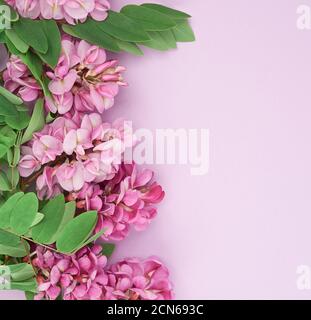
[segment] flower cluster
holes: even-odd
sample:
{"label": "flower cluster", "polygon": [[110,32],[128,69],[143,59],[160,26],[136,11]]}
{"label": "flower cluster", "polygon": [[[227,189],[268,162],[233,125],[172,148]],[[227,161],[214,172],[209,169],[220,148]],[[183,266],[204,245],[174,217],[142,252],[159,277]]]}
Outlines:
{"label": "flower cluster", "polygon": [[173,297],[172,286],[169,280],[169,271],[157,257],[151,257],[144,260],[133,258],[126,259],[111,266],[108,272],[108,284],[106,296],[110,300],[114,299],[119,300],[171,300]]}
{"label": "flower cluster", "polygon": [[101,21],[105,20],[108,14],[107,12],[110,8],[110,3],[106,0],[6,0],[6,2],[19,12],[21,16],[32,19],[43,18],[43,19],[66,20],[70,24],[74,24],[79,21],[84,22],[89,15],[95,20]]}
{"label": "flower cluster", "polygon": [[38,289],[39,293],[34,297],[38,300],[42,299],[55,300],[61,295],[66,300],[153,300],[172,299],[172,288],[169,278],[169,273],[167,269],[155,256],[145,260],[133,259],[126,259],[109,267],[107,264],[107,258],[101,254],[102,247],[95,244],[92,248],[86,247],[74,254],[70,256],[57,253],[39,246],[36,249],[36,257],[33,261],[33,265],[38,271],[37,280],[39,284]]}
{"label": "flower cluster", "polygon": [[19,163],[19,172],[22,177],[27,177],[39,170],[44,164],[43,173],[38,177],[37,184],[38,195],[40,199],[53,197],[62,189],[69,192],[77,191],[81,190],[85,183],[99,183],[105,180],[109,180],[117,173],[122,160],[123,154],[127,148],[131,148],[133,144],[133,138],[131,132],[131,128],[127,126],[127,123],[120,120],[116,121],[112,124],[104,123],[100,115],[96,113],[83,115],[77,113],[74,118],[60,117],[50,124],[46,125],[42,131],[34,134],[34,137],[29,144],[22,147],[22,156]]}
{"label": "flower cluster", "polygon": [[97,210],[99,214],[98,223],[96,227],[96,232],[105,229],[105,233],[102,237],[103,239],[118,240],[123,240],[128,234],[132,224],[137,231],[145,230],[157,213],[155,205],[161,201],[165,194],[161,186],[156,183],[153,179],[153,171],[146,169],[139,173],[135,164],[122,164],[114,177],[99,184],[86,183],[81,191],[77,193],[73,192],[68,195],[67,200],[76,200],[78,208],[83,208],[87,210]]}
{"label": "flower cluster", "polygon": [[[104,49],[91,45],[85,41],[74,41],[70,36],[64,36],[62,40],[62,52],[57,65],[53,70],[46,66],[45,75],[51,79],[48,87],[53,97],[46,97],[46,108],[53,113],[65,114],[70,111],[74,111],[86,113],[96,112],[101,113],[105,110],[113,106],[115,96],[118,94],[119,86],[126,86],[121,74],[126,68],[119,66],[117,60],[108,60]],[[17,57],[12,55],[7,64],[7,68],[3,75],[5,88],[18,95],[25,101],[30,102],[36,100],[42,93],[41,87],[37,84],[36,80],[32,77],[26,65]]]}

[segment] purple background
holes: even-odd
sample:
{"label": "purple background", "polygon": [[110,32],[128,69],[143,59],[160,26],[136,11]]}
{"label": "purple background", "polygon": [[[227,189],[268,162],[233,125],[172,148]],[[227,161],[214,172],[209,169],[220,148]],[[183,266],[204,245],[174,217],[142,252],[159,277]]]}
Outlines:
{"label": "purple background", "polygon": [[[131,85],[118,96],[116,107],[106,115],[109,120],[121,116],[134,121],[135,128],[210,128],[210,173],[205,176],[191,177],[188,166],[154,166],[158,180],[165,188],[167,195],[165,201],[160,205],[158,217],[144,233],[132,232],[128,239],[119,244],[113,257],[114,261],[126,256],[146,257],[153,254],[160,256],[170,269],[175,288],[176,298],[184,299],[233,298],[311,298],[311,291],[299,291],[296,287],[296,267],[301,264],[311,265],[311,203],[310,199],[311,183],[310,121],[311,31],[302,32],[296,29],[296,8],[303,3],[311,5],[311,0],[300,1],[266,0],[257,1],[241,0],[163,0],[158,2],[191,13],[193,17],[192,22],[197,38],[197,43],[179,45],[179,49],[165,53],[148,50],[143,58],[124,54],[119,57],[121,63],[127,67],[126,78]],[[119,9],[122,5],[141,1],[113,0],[114,9]],[[22,295],[9,294],[16,298]]]}

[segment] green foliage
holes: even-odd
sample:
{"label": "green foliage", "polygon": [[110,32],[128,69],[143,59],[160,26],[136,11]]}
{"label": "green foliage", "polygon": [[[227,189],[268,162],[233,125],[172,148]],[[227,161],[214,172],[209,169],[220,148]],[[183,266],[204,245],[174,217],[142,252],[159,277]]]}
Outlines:
{"label": "green foliage", "polygon": [[188,14],[181,11],[176,10],[171,8],[166,7],[162,5],[149,3],[144,3],[146,4],[142,4],[142,6],[147,8],[155,10],[163,14],[167,15],[173,19],[178,20],[182,20],[187,19],[192,17]]}
{"label": "green foliage", "polygon": [[56,246],[61,252],[69,254],[75,252],[85,245],[84,244],[92,233],[95,227],[97,220],[97,211],[89,211],[78,216],[72,220],[65,226],[63,230],[60,234],[56,242]]}
{"label": "green foliage", "polygon": [[47,38],[48,44],[48,48],[47,52],[43,54],[38,51],[37,53],[43,61],[47,63],[51,68],[54,68],[57,64],[61,51],[61,37],[59,29],[56,22],[53,20],[42,20],[42,24],[43,30]]}
{"label": "green foliage", "polygon": [[127,5],[121,9],[121,13],[138,22],[144,30],[149,31],[161,31],[170,29],[176,26],[176,22],[171,17],[156,10],[151,9],[147,7],[135,5]]}
{"label": "green foliage", "polygon": [[[13,24],[13,31],[15,31],[19,39],[23,39],[23,42],[37,51],[43,54],[46,54],[48,50],[48,43],[47,36],[44,31],[43,26],[42,20],[33,20],[20,17],[18,21]],[[15,41],[13,43],[18,50]]]}
{"label": "green foliage", "polygon": [[176,48],[176,42],[187,42],[194,41],[195,37],[188,20],[190,15],[161,5],[148,3],[141,5],[128,5],[122,8],[120,13],[109,11],[108,18],[104,21],[95,21],[89,18],[86,22],[75,25],[63,25],[62,27],[65,32],[73,36],[98,45],[104,48],[114,52],[124,51],[138,56],[143,54],[138,45],[141,45],[163,51]]}
{"label": "green foliage", "polygon": [[41,130],[44,126],[45,124],[44,103],[42,99],[38,99],[36,103],[30,120],[28,126],[23,135],[21,143],[25,143],[32,139],[32,135],[36,132]]}
{"label": "green foliage", "polygon": [[35,279],[35,274],[33,269],[31,265],[26,263],[16,263],[18,264],[8,265],[7,266],[10,270],[10,289],[15,290],[19,290],[26,291],[30,293],[36,293],[37,285],[37,283]]}
{"label": "green foliage", "polygon": [[94,229],[97,222],[97,212],[93,211],[85,212],[74,218],[75,212],[75,202],[65,203],[64,195],[60,195],[48,201],[39,212],[39,201],[34,193],[28,193],[18,192],[10,197],[0,208],[0,255],[3,254],[15,256],[25,256],[26,251],[21,245],[24,239],[43,245],[50,245],[56,242],[56,250],[61,253],[69,254],[75,252],[84,246],[94,241],[104,233],[104,230],[94,235]]}
{"label": "green foliage", "polygon": [[148,34],[142,29],[140,24],[129,18],[126,15],[112,11],[110,11],[107,20],[103,23],[98,24],[101,30],[110,35],[120,40],[134,42],[143,42],[149,40]]}
{"label": "green foliage", "polygon": [[86,22],[78,24],[74,26],[68,25],[63,25],[62,27],[65,32],[73,36],[87,41],[93,44],[100,46],[113,52],[119,52],[120,48],[118,47],[116,39],[115,39],[108,34],[102,31],[99,25],[102,23],[95,21],[89,18]]}
{"label": "green foliage", "polygon": [[48,201],[41,211],[43,212],[44,218],[38,225],[33,228],[31,233],[32,237],[35,241],[40,243],[51,244],[55,242],[54,237],[55,234],[58,230],[63,218],[65,207],[65,200],[63,195],[59,195],[50,201]]}

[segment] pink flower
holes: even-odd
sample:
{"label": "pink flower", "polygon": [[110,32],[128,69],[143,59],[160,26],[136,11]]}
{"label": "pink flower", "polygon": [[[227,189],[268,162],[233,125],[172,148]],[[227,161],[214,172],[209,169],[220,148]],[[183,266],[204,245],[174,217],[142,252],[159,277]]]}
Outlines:
{"label": "pink flower", "polygon": [[49,19],[60,20],[64,18],[63,7],[64,3],[68,0],[40,0],[40,4],[41,14],[44,19]]}
{"label": "pink flower", "polygon": [[132,258],[126,259],[111,266],[108,272],[108,284],[106,287],[106,299],[111,300],[169,300],[173,299],[172,285],[169,279],[169,270],[155,257],[150,257],[149,259],[143,260]]}
{"label": "pink flower", "polygon": [[103,206],[103,202],[100,196],[104,193],[103,192],[98,184],[85,183],[82,189],[78,193],[74,193],[70,194],[67,198],[67,201],[70,201],[78,199],[84,199],[77,202],[77,207],[81,209],[81,208],[85,208],[87,211],[92,210],[97,210],[97,211],[101,210],[102,206]]}
{"label": "pink flower", "polygon": [[65,17],[68,23],[74,24],[74,21],[77,20],[83,21],[87,18],[88,14],[92,12],[95,8],[95,4],[94,0],[69,0],[64,3],[63,8],[65,13]]}
{"label": "pink flower", "polygon": [[57,78],[55,77],[49,84],[49,88],[52,93],[56,95],[62,95],[69,92],[72,88],[77,79],[77,75],[75,70],[71,70],[62,78]]}
{"label": "pink flower", "polygon": [[41,88],[37,83],[35,79],[31,75],[25,64],[23,64],[21,60],[17,56],[12,55],[9,60],[7,64],[7,68],[3,74],[4,84],[7,89],[12,92],[19,95],[23,100],[27,102],[36,100],[40,94]]}
{"label": "pink flower", "polygon": [[100,21],[102,21],[106,19],[108,15],[108,11],[110,8],[110,3],[106,0],[95,0],[95,6],[94,10],[90,13],[92,18],[95,20]]}
{"label": "pink flower", "polygon": [[80,65],[79,69],[83,70],[85,68],[91,69],[98,65],[100,65],[106,62],[106,54],[105,50],[94,45],[91,45],[87,42],[83,40],[77,44],[77,54],[79,58],[80,64]]}
{"label": "pink flower", "polygon": [[38,300],[43,299],[55,300],[63,293],[63,300],[103,300],[108,279],[105,269],[107,262],[107,258],[101,254],[102,249],[101,246],[94,245],[92,248],[84,247],[76,253],[70,256],[56,253],[39,246],[36,247],[37,258],[33,259],[33,264],[38,270],[37,280],[39,293],[34,298]]}
{"label": "pink flower", "polygon": [[107,268],[107,258],[101,254],[102,246],[95,245],[90,248],[86,246],[73,255],[66,255],[57,253],[37,245],[34,253],[37,257],[31,262],[37,271],[38,293],[35,298],[37,300],[45,299],[54,300],[61,296],[64,300],[169,300],[173,298],[172,286],[169,277],[169,271],[155,256],[144,260],[133,258],[123,260]]}
{"label": "pink flower", "polygon": [[[46,97],[45,100],[47,109],[53,113],[66,114],[72,110],[85,113],[97,112],[102,113],[113,106],[115,97],[119,91],[119,87],[126,85],[122,77],[122,73],[126,68],[119,66],[117,60],[106,61],[106,54],[105,50],[90,44],[85,41],[74,41],[70,36],[63,36],[62,43],[62,52],[57,65],[53,71],[47,66],[46,75],[50,78],[49,89],[52,93],[52,97]],[[41,87],[37,83],[25,65],[17,57],[12,56],[7,64],[7,70],[5,70],[3,75],[5,87],[12,92],[21,96],[24,101],[30,102],[36,100],[42,93]],[[73,1],[68,1],[76,5],[82,1]]]}
{"label": "pink flower", "polygon": [[[132,225],[138,231],[144,230],[156,216],[157,212],[155,205],[162,201],[165,194],[160,185],[153,181],[153,172],[149,170],[144,170],[138,173],[135,165],[126,165],[122,164],[114,176],[106,179],[103,182],[95,180],[79,193],[71,193],[69,198],[77,200],[80,207],[84,205],[85,210],[97,210],[99,214],[98,222],[96,228],[96,232],[106,229],[105,234],[101,237],[106,240],[122,240],[127,236]],[[94,173],[86,164],[84,169]],[[101,182],[99,185],[95,185],[99,182]],[[89,200],[94,198],[94,201]]]}
{"label": "pink flower", "polygon": [[56,176],[59,183],[63,189],[70,192],[73,191],[79,191],[83,186],[85,181],[85,177],[83,165],[81,163],[74,161],[76,162],[62,164],[57,170],[56,172]]}
{"label": "pink flower", "polygon": [[21,16],[33,19],[39,18],[59,20],[66,19],[67,23],[74,24],[79,21],[83,23],[90,14],[93,19],[100,21],[106,20],[107,12],[110,8],[108,1],[104,0],[6,0],[7,3],[17,9]]}
{"label": "pink flower", "polygon": [[53,168],[46,166],[43,171],[43,174],[39,176],[36,182],[38,198],[42,200],[46,198],[50,199],[61,193],[61,189],[57,181],[56,176],[56,168]]}
{"label": "pink flower", "polygon": [[19,162],[19,171],[21,176],[23,177],[27,177],[34,173],[34,172],[39,170],[41,166],[41,163],[37,160],[33,154],[32,149],[31,147],[26,146],[22,146],[21,149],[22,156]]}
{"label": "pink flower", "polygon": [[55,160],[57,156],[62,154],[63,150],[63,148],[62,144],[59,140],[52,136],[48,135],[44,135],[37,139],[33,142],[33,148],[32,146],[33,153],[38,160],[43,164],[50,162]]}
{"label": "pink flower", "polygon": [[73,105],[73,96],[71,92],[67,92],[62,95],[53,95],[53,98],[49,97],[45,97],[47,109],[53,113],[65,114],[70,111]]}
{"label": "pink flower", "polygon": [[24,17],[32,19],[35,19],[39,17],[40,13],[40,7],[39,0],[15,0],[15,4],[16,8],[20,14]]}
{"label": "pink flower", "polygon": [[71,155],[72,155],[74,151],[75,153],[82,156],[85,155],[85,149],[89,149],[93,146],[91,138],[91,132],[86,129],[82,129],[75,130],[71,130],[65,137],[63,145],[64,150],[66,154]]}

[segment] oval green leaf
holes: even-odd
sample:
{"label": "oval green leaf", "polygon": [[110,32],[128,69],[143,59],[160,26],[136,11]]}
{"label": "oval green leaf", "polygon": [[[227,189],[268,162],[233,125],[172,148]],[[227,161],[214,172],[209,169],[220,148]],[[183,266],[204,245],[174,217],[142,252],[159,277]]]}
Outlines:
{"label": "oval green leaf", "polygon": [[143,6],[133,5],[127,5],[121,9],[121,13],[134,20],[141,25],[144,30],[149,31],[161,31],[170,29],[175,27],[176,23],[174,19],[172,19],[167,15],[160,12]]}
{"label": "oval green leaf", "polygon": [[97,220],[97,211],[90,211],[81,214],[77,217],[72,220],[65,226],[63,230],[58,237],[56,244],[57,249],[61,252],[67,254],[74,253],[82,244],[86,242],[86,241],[92,233],[95,227]]}
{"label": "oval green leaf", "polygon": [[37,197],[35,193],[31,192],[32,193],[27,193],[18,200],[11,213],[10,222],[10,227],[16,234],[21,235],[27,233],[29,229],[35,220],[37,216],[38,208],[38,201]]}

